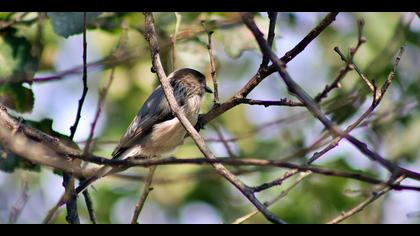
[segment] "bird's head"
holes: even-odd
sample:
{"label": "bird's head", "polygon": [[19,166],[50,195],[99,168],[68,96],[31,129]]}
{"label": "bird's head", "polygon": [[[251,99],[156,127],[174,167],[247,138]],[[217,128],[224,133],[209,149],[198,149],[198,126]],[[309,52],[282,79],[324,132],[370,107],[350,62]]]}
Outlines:
{"label": "bird's head", "polygon": [[206,77],[200,72],[196,70],[188,68],[181,68],[171,73],[168,77],[170,81],[175,93],[179,90],[179,92],[184,91],[188,96],[192,96],[197,95],[203,96],[205,92],[210,93],[214,93],[208,86],[206,82]]}

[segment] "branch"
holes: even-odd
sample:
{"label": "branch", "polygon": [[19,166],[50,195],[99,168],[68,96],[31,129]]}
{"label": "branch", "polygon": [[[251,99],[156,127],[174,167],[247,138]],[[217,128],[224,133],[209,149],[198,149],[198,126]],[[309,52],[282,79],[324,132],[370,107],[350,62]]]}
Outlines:
{"label": "branch", "polygon": [[[309,171],[319,174],[330,176],[349,178],[373,184],[384,184],[396,190],[409,190],[420,191],[420,187],[412,186],[407,186],[391,184],[359,173],[355,173],[326,169],[314,166],[300,166],[295,164],[273,160],[249,159],[233,159],[229,158],[223,159],[212,159],[204,158],[182,159],[171,158],[140,160],[136,159],[118,160],[108,159],[94,156],[87,158],[80,152],[78,157],[83,160],[90,161],[94,163],[125,167],[138,166],[148,167],[160,165],[189,164],[210,164],[214,165],[221,164],[240,166],[269,167],[277,167],[293,169],[304,172]],[[0,127],[0,140],[2,140],[2,146],[34,163],[54,167],[69,172],[76,176],[80,176],[86,178],[93,174],[98,169],[83,169],[76,165],[59,156],[53,156],[50,152],[55,153],[48,149],[43,145],[29,141],[23,134],[19,133],[12,135],[13,130],[9,130],[2,126]],[[66,196],[59,202],[64,203]]]}
{"label": "branch", "polygon": [[[156,71],[166,98],[172,111],[189,134],[205,157],[210,160],[215,160],[216,158],[206,145],[203,138],[198,133],[180,109],[174,97],[172,88],[163,70],[159,55],[159,47],[154,27],[154,21],[152,13],[144,13],[145,17],[145,36],[150,46],[153,68]],[[284,223],[267,210],[265,206],[261,203],[256,198],[246,185],[222,165],[219,163],[213,163],[213,166],[217,172],[223,176],[247,197],[254,205],[258,209],[262,212],[267,219],[274,223]]]}
{"label": "branch", "polygon": [[[86,23],[87,25],[86,17],[87,13],[85,11],[83,14],[83,74],[82,78],[83,84],[83,90],[82,95],[79,101],[76,117],[74,124],[70,128],[70,137],[69,135],[70,140],[73,140],[79,123],[81,117],[81,113],[86,96],[88,91],[87,82],[87,53],[86,30]],[[67,215],[66,219],[68,223],[73,224],[79,224],[80,222],[77,209],[77,197],[73,197],[68,201],[66,203],[67,211]],[[65,192],[74,192],[74,179],[71,175],[67,173],[63,173],[63,185],[66,190]]]}
{"label": "branch", "polygon": [[[372,203],[374,202],[387,193],[392,189],[386,186],[377,191],[372,193],[371,197],[370,197],[353,208],[342,213],[337,217],[326,223],[329,224],[337,224],[364,210],[367,207]],[[398,184],[403,180],[406,178],[402,176],[401,175],[394,183],[394,184]]]}
{"label": "branch", "polygon": [[[6,109],[0,105],[0,143],[2,147],[7,148],[7,150],[27,160],[32,163],[50,167],[72,174],[78,177],[87,177],[94,173],[91,169],[83,169],[76,163],[66,157],[73,155],[78,155],[83,156],[81,151],[76,152],[73,148],[68,148],[68,150],[72,150],[65,155],[58,154],[57,150],[62,150],[59,145],[55,150],[49,147],[50,144],[45,140],[41,142],[36,141],[28,137],[24,132],[33,129],[28,127],[21,123],[21,127],[17,126],[9,126],[9,123],[3,119],[5,113],[7,114]],[[13,133],[17,128],[18,132]],[[18,121],[14,120],[17,124]],[[39,130],[38,132],[42,134]],[[50,136],[44,135],[46,137]]]}
{"label": "branch", "polygon": [[[174,158],[154,159],[143,160],[129,159],[125,160],[109,159],[92,155],[91,157],[86,157],[80,150],[77,154],[71,153],[58,153],[50,149],[45,145],[30,140],[23,134],[23,130],[12,135],[14,129],[10,128],[0,118],[0,135],[1,145],[16,154],[26,159],[31,162],[46,166],[48,166],[71,173],[75,176],[82,178],[87,178],[96,172],[97,168],[83,169],[78,165],[73,162],[68,161],[65,156],[76,158],[96,164],[125,167],[139,166],[148,167],[159,165],[190,164],[210,164],[214,165],[219,164],[268,167],[277,167],[293,169],[300,171],[311,171],[319,174],[357,179],[361,181],[369,182],[375,184],[384,184],[384,181],[378,180],[368,176],[364,176],[357,173],[342,172],[324,169],[312,166],[301,166],[287,162],[271,160],[249,159],[233,159],[229,158],[223,159],[196,158],[190,159],[178,159]],[[408,189],[415,190],[419,187],[397,186],[391,186],[396,189]],[[29,129],[22,124],[22,130]]]}
{"label": "branch", "polygon": [[[238,105],[236,99],[240,98],[244,98],[267,77],[276,71],[275,65],[272,65],[267,68],[260,68],[256,74],[233,96],[227,101],[212,109],[204,115],[200,117],[200,124],[204,125],[211,121],[225,112],[229,110]],[[293,48],[280,58],[281,61],[286,64],[294,58],[300,53],[317,37],[334,21],[336,16],[337,16],[338,12],[330,13],[315,27]]]}
{"label": "branch", "polygon": [[13,206],[10,212],[9,219],[9,224],[15,224],[18,218],[26,204],[28,200],[28,180],[24,177],[22,181],[22,185],[23,185],[21,194]]}
{"label": "branch", "polygon": [[140,198],[138,203],[136,205],[135,209],[131,222],[131,224],[137,224],[137,221],[140,214],[143,208],[145,202],[149,194],[153,189],[151,185],[152,183],[154,173],[156,169],[156,166],[153,166],[149,168],[149,173],[146,179],[144,186],[143,192]]}
{"label": "branch", "polygon": [[180,25],[182,17],[180,13],[176,12],[175,11],[176,23],[175,28],[174,35],[171,35],[170,38],[172,46],[172,69],[174,72],[177,67],[176,66],[176,43],[178,32]]}
{"label": "branch", "polygon": [[84,18],[83,40],[83,74],[82,78],[83,84],[83,90],[81,98],[80,97],[75,121],[73,125],[70,129],[71,132],[69,137],[72,141],[74,137],[76,132],[77,127],[81,117],[81,112],[87,93],[88,89],[87,84],[87,52],[86,31],[86,13],[85,11],[83,16]]}
{"label": "branch", "polygon": [[[247,158],[236,159],[232,158],[215,158],[211,159],[206,157],[204,158],[183,158],[181,159],[173,157],[156,159],[138,159],[136,155],[131,158],[122,160],[116,159],[108,159],[101,157],[93,156],[88,159],[82,155],[72,157],[99,164],[118,167],[123,167],[127,168],[135,166],[148,167],[164,165],[177,165],[190,164],[199,165],[210,164],[213,166],[222,166],[222,164],[234,166],[272,167],[292,169],[302,172],[310,171],[319,174],[329,176],[341,177],[358,180],[364,182],[372,184],[387,184],[387,182],[365,175],[358,173],[334,170],[322,168],[310,165],[300,165],[282,161],[276,160],[253,159]],[[388,185],[397,190],[409,190],[420,191],[420,187],[412,186],[406,186]],[[253,189],[247,186],[247,190],[253,190]]]}
{"label": "branch", "polygon": [[342,60],[348,64],[352,69],[354,68],[358,74],[365,83],[371,92],[373,92],[375,91],[375,87],[373,83],[365,76],[354,62],[349,57],[349,59],[345,57],[341,51],[340,51],[339,47],[335,47],[334,50],[335,51],[340,55],[341,60]]}
{"label": "branch", "polygon": [[[268,12],[268,16],[270,21],[269,24],[269,29],[268,34],[267,41],[270,47],[272,48],[273,43],[275,35],[275,29],[278,12]],[[267,56],[263,56],[263,59],[260,67],[267,67],[270,60]]]}
{"label": "branch", "polygon": [[278,101],[269,101],[257,100],[245,98],[239,98],[235,100],[240,104],[257,105],[262,105],[266,107],[271,106],[288,106],[292,107],[299,106],[305,106],[300,102],[298,102],[290,100],[286,98],[284,98]]}
{"label": "branch", "polygon": [[[289,192],[299,184],[302,180],[308,176],[311,172],[307,171],[309,172],[302,172],[298,179],[290,186],[286,189],[281,192],[278,196],[270,201],[263,203],[268,207],[272,205],[276,202],[287,196]],[[257,212],[259,211],[254,211],[250,213],[249,213],[244,216],[238,218],[231,224],[241,224],[244,222],[259,213]]]}
{"label": "branch", "polygon": [[222,129],[215,125],[214,124],[213,128],[216,132],[224,147],[228,154],[230,158],[236,158],[239,156],[237,155],[236,155],[230,146],[228,141],[225,138],[223,134]]}
{"label": "branch", "polygon": [[420,174],[410,170],[400,167],[385,159],[377,153],[368,148],[366,144],[339,129],[320,109],[315,101],[297,84],[294,81],[287,72],[284,63],[279,60],[271,50],[263,37],[263,35],[249,14],[243,14],[242,16],[244,22],[254,35],[258,43],[263,54],[268,54],[273,63],[276,67],[281,77],[287,86],[290,93],[294,94],[321,123],[334,135],[343,137],[351,143],[361,152],[370,159],[377,162],[393,174],[403,174],[408,176],[413,179],[420,180]]}
{"label": "branch", "polygon": [[[168,177],[158,176],[153,176],[153,185],[169,185],[183,182],[194,181],[213,180],[217,179],[224,178],[211,170],[206,169],[206,170],[191,174],[186,174]],[[139,181],[146,182],[147,176],[138,175],[134,175],[122,173],[118,173],[109,176],[111,177],[120,179],[124,180]],[[245,170],[239,170],[233,171],[231,172],[238,176],[241,175],[251,174],[261,169],[262,168],[249,168]]]}
{"label": "branch", "polygon": [[86,206],[88,211],[90,221],[94,224],[97,224],[97,219],[94,210],[93,203],[90,196],[89,192],[86,190],[81,194],[83,194],[85,201]]}
{"label": "branch", "polygon": [[324,90],[315,97],[315,101],[319,103],[323,99],[327,97],[329,92],[331,92],[333,89],[341,87],[340,83],[341,81],[349,71],[353,69],[350,62],[354,60],[353,59],[355,55],[358,50],[366,41],[366,39],[362,36],[364,24],[364,20],[359,20],[358,23],[358,38],[357,43],[355,47],[349,49],[350,60],[346,63],[345,67],[340,70],[339,74],[333,82],[332,84],[326,86]]}
{"label": "branch", "polygon": [[209,30],[204,20],[203,22],[202,20],[202,24],[208,36],[208,45],[207,45],[209,57],[210,65],[210,73],[213,84],[214,89],[213,93],[214,97],[214,102],[213,100],[214,105],[212,106],[218,106],[220,102],[219,101],[218,83],[216,77],[216,63],[215,58],[213,54],[212,39],[212,37],[211,37],[214,32],[214,31]]}

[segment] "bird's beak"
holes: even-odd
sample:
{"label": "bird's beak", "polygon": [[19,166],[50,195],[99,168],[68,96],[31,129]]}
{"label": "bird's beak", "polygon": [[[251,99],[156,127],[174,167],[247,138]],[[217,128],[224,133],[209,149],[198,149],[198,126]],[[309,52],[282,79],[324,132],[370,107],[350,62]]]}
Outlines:
{"label": "bird's beak", "polygon": [[208,93],[213,93],[212,89],[206,85],[205,87],[205,91]]}

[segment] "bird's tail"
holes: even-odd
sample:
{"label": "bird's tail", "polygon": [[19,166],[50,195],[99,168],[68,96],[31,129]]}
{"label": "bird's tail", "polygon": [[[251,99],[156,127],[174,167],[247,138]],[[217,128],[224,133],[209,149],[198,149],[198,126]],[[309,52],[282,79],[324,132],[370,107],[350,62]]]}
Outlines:
{"label": "bird's tail", "polygon": [[[81,182],[79,186],[76,189],[76,194],[78,194],[86,190],[89,185],[90,185],[97,180],[107,175],[116,173],[122,171],[124,171],[126,168],[115,167],[111,166],[104,166],[94,173],[92,176],[85,180]],[[130,149],[126,149],[122,152],[117,153],[117,154],[113,153],[113,158],[111,159],[116,159],[123,160],[128,158],[131,154]]]}
{"label": "bird's tail", "polygon": [[100,168],[96,173],[87,179],[81,182],[77,188],[76,189],[76,194],[78,194],[86,190],[89,185],[90,185],[97,180],[111,173],[112,172],[114,172],[114,167],[110,166],[105,166],[101,168]]}

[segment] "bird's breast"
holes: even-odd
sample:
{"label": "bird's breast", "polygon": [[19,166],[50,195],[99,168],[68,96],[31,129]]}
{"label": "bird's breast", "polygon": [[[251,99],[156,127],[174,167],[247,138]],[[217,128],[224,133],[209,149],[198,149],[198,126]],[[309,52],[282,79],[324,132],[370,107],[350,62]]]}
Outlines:
{"label": "bird's breast", "polygon": [[[147,142],[142,145],[143,152],[148,153],[155,155],[160,155],[170,153],[174,151],[178,146],[182,144],[185,136],[187,132],[177,118],[175,118],[163,122],[158,124],[154,125],[153,129]],[[197,122],[202,98],[201,96],[194,96],[189,98],[185,104],[181,107],[186,117],[194,126]]]}

